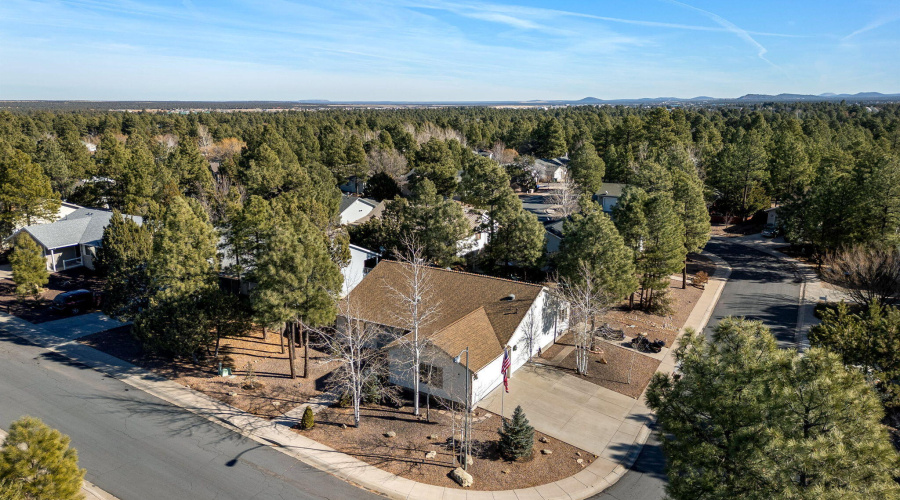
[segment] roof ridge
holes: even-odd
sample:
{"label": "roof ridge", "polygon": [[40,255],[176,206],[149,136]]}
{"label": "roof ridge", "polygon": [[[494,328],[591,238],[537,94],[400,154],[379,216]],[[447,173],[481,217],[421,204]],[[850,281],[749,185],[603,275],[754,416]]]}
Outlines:
{"label": "roof ridge", "polygon": [[[480,305],[478,308],[474,309],[467,313],[450,323],[440,330],[432,333],[432,337],[439,335],[467,318],[480,311],[482,312],[493,332],[493,326],[490,322],[490,318],[488,317],[483,305]],[[495,336],[497,334],[494,332]]]}
{"label": "roof ridge", "polygon": [[[528,282],[503,278],[483,274],[460,271],[439,267],[426,265],[422,267],[425,267],[429,269],[458,274],[501,281],[530,286],[543,288],[543,285],[531,283]],[[378,263],[385,262],[394,263],[404,265],[414,265],[407,263],[398,261],[391,259],[384,258]]]}

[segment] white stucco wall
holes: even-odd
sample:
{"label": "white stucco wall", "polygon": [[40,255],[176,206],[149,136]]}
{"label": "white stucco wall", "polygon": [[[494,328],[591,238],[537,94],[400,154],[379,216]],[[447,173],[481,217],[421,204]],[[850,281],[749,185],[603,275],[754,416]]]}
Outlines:
{"label": "white stucco wall", "polygon": [[[510,352],[511,356],[512,373],[537,353],[539,348],[545,348],[552,344],[557,335],[562,335],[567,327],[567,321],[560,316],[557,302],[545,288],[537,298],[507,344],[515,349]],[[465,401],[465,354],[461,359],[461,363],[455,363],[452,358],[458,353],[449,354],[435,350],[424,355],[422,359],[429,360],[435,366],[440,366],[443,371],[442,385],[437,387],[422,386],[422,390],[438,397],[450,399],[461,402]],[[493,390],[502,384],[502,353],[475,374],[472,381],[472,404],[475,405]],[[408,351],[398,347],[389,350],[390,382],[412,389],[412,382]],[[536,334],[533,348],[529,354],[527,347],[526,332],[530,326]],[[562,313],[566,318],[568,313]],[[530,317],[535,318],[532,323]]]}
{"label": "white stucco wall", "polygon": [[341,271],[344,278],[342,288],[341,297],[345,296],[362,281],[365,275],[365,268],[364,264],[367,259],[379,256],[375,252],[353,245],[349,247],[351,255],[351,259],[348,265],[342,268]]}

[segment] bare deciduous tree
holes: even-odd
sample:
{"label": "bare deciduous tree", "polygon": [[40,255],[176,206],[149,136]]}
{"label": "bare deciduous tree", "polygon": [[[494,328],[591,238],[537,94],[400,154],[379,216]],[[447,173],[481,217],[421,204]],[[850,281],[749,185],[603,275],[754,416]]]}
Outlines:
{"label": "bare deciduous tree", "polygon": [[386,285],[387,291],[398,304],[395,320],[401,331],[397,341],[409,354],[410,365],[408,369],[412,379],[414,398],[413,404],[414,414],[418,416],[420,411],[420,369],[426,349],[430,342],[422,333],[423,329],[436,319],[440,305],[434,294],[434,286],[428,272],[428,263],[424,257],[424,247],[413,239],[404,239],[403,244],[404,252],[397,252],[396,259],[403,264],[400,268],[402,275],[397,285]]}
{"label": "bare deciduous tree", "polygon": [[822,273],[826,279],[842,287],[847,295],[856,303],[867,306],[876,300],[885,305],[892,305],[900,303],[900,251],[890,248],[874,248],[858,245],[834,253],[826,257]]}
{"label": "bare deciduous tree", "polygon": [[550,203],[556,206],[557,213],[565,219],[579,210],[579,199],[581,194],[575,183],[570,180],[567,175],[565,180],[555,189],[549,197]]}
{"label": "bare deciduous tree", "polygon": [[386,371],[383,353],[377,348],[379,340],[384,333],[377,325],[359,320],[354,302],[349,297],[338,303],[339,316],[343,318],[337,322],[334,328],[316,329],[322,350],[329,356],[329,362],[337,363],[338,367],[329,379],[329,389],[339,394],[349,394],[353,406],[354,424],[358,428],[361,417],[360,408],[368,387],[376,387],[379,394],[383,392],[380,387],[380,383]]}
{"label": "bare deciduous tree", "polygon": [[408,163],[406,157],[395,150],[384,150],[375,148],[367,154],[367,163],[369,167],[369,175],[370,177],[378,173],[384,173],[399,182],[402,176],[408,172]]}
{"label": "bare deciduous tree", "polygon": [[508,149],[503,141],[499,141],[494,144],[490,150],[492,154],[492,159],[502,165],[507,165],[514,162],[519,154],[513,149]]}
{"label": "bare deciduous tree", "polygon": [[592,347],[596,325],[596,318],[603,315],[611,302],[611,298],[603,290],[600,284],[591,271],[590,266],[582,260],[579,271],[574,278],[561,278],[559,292],[564,301],[568,303],[571,312],[569,325],[573,335],[576,352],[576,371],[581,374],[587,373],[589,353]]}

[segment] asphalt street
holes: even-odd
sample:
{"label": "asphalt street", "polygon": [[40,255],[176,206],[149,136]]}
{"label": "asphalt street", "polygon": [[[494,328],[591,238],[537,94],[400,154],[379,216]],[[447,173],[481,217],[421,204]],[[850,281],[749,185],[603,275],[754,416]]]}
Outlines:
{"label": "asphalt street", "polygon": [[11,422],[24,415],[39,417],[47,424],[70,436],[79,456],[80,466],[87,469],[87,479],[122,500],[161,499],[261,499],[373,499],[381,497],[355,487],[284,454],[131,387],[117,380],[11,336],[0,332],[0,426],[7,429]]}
{"label": "asphalt street", "polygon": [[[792,348],[796,345],[794,336],[798,317],[800,283],[791,264],[785,260],[731,241],[727,238],[714,238],[706,245],[706,250],[724,259],[732,268],[732,272],[704,332],[708,337],[717,323],[727,316],[743,316],[749,319],[761,320],[770,328],[780,347]],[[657,433],[653,432],[630,470],[615,484],[599,495],[594,496],[591,500],[662,500],[666,483],[665,460]]]}

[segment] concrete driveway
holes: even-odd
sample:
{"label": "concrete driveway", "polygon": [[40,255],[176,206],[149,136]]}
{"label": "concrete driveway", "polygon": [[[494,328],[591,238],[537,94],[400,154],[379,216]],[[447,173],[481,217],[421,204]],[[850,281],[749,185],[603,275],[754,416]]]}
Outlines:
{"label": "concrete driveway", "polygon": [[42,323],[41,325],[48,333],[65,339],[74,340],[89,335],[120,327],[128,324],[111,318],[99,312],[90,313]]}
{"label": "concrete driveway", "polygon": [[[648,432],[645,425],[650,423],[650,411],[641,400],[636,400],[565,373],[554,368],[528,362],[510,377],[510,393],[504,395],[503,416],[510,417],[516,406],[520,404],[532,426],[546,434],[609,460],[618,461],[641,447],[634,442],[641,431]],[[499,414],[501,410],[501,385],[481,401],[478,406]]]}

